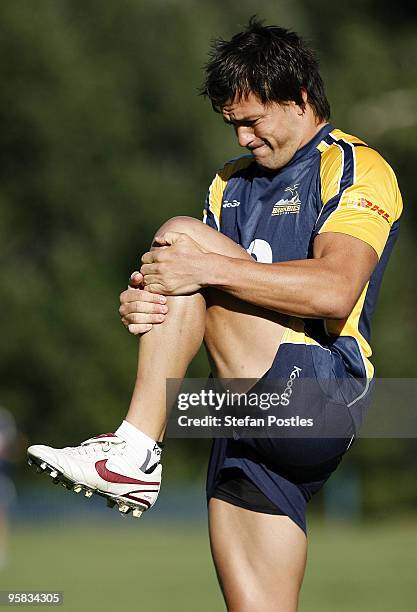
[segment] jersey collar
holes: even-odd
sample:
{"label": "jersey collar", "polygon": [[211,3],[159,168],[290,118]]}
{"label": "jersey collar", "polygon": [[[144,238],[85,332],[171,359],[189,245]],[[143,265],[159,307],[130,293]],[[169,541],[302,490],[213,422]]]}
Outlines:
{"label": "jersey collar", "polygon": [[309,156],[309,154],[315,150],[317,145],[335,128],[329,123],[322,127],[318,133],[308,142],[296,152],[292,159],[288,162],[287,166],[291,165],[295,162],[297,162],[304,158]]}

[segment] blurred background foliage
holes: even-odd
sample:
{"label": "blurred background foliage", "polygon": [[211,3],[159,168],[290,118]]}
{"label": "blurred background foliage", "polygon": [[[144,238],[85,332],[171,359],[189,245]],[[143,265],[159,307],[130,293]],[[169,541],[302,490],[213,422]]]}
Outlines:
{"label": "blurred background foliage", "polygon": [[[386,274],[374,323],[374,359],[379,377],[414,377],[417,369],[415,205],[415,175],[417,164],[417,9],[404,0],[393,2],[370,0],[333,3],[328,0],[259,0],[255,5],[248,0],[199,2],[191,0],[40,0],[23,2],[4,0],[0,3],[0,141],[0,235],[2,244],[0,288],[3,311],[0,349],[1,403],[13,412],[28,441],[67,445],[114,428],[123,417],[134,381],[137,341],[128,335],[118,320],[118,297],[161,221],[178,213],[200,217],[206,190],[215,170],[227,159],[240,154],[232,134],[197,93],[210,41],[215,36],[229,37],[241,28],[254,11],[268,23],[290,27],[309,39],[318,52],[332,108],[332,124],[365,139],[385,156],[397,172],[405,203],[401,237]],[[417,501],[415,440],[362,440],[355,445],[348,460],[360,475],[363,509],[368,515],[414,508]],[[169,478],[197,478],[203,475],[209,445],[197,441],[169,441],[167,462]],[[192,376],[204,376],[209,369],[202,352],[189,369]]]}

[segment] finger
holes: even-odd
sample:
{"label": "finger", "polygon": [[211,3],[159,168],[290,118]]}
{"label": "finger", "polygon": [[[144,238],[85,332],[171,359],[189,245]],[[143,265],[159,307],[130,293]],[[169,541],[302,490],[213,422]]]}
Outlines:
{"label": "finger", "polygon": [[132,324],[128,326],[128,331],[133,335],[138,335],[143,334],[148,332],[152,329],[152,325],[142,325]]}
{"label": "finger", "polygon": [[136,301],[122,304],[119,309],[119,314],[122,316],[132,313],[162,314],[166,314],[168,311],[168,307],[164,304],[148,302],[140,301]]}
{"label": "finger", "polygon": [[141,258],[141,262],[144,264],[149,264],[154,262],[155,251],[151,251],[144,254],[143,254]]}
{"label": "finger", "polygon": [[161,278],[159,275],[155,274],[150,274],[150,273],[144,275],[144,285],[146,289],[146,291],[150,292],[149,285],[158,285],[162,287],[161,282]]}
{"label": "finger", "polygon": [[162,246],[175,244],[174,243],[184,234],[177,232],[169,231],[164,233],[164,234],[159,236],[155,236],[154,240],[154,244],[155,243]]}
{"label": "finger", "polygon": [[165,296],[153,294],[143,289],[127,289],[120,294],[120,300],[121,304],[125,304],[131,302],[139,302],[137,301],[165,304],[167,300]]}
{"label": "finger", "polygon": [[120,318],[126,328],[129,324],[139,324],[143,325],[154,324],[159,324],[164,322],[166,315],[162,314],[157,314],[135,313],[129,313]]}
{"label": "finger", "polygon": [[166,260],[166,256],[165,252],[171,247],[169,245],[165,246],[157,245],[155,243],[156,248],[153,250],[144,254],[141,259],[142,264],[153,264],[161,262]]}
{"label": "finger", "polygon": [[146,286],[146,281],[145,276],[152,274],[157,274],[160,270],[160,264],[154,263],[148,263],[150,264],[145,264],[141,266],[141,272],[143,275],[144,279],[144,283]]}
{"label": "finger", "polygon": [[133,313],[129,313],[123,317],[127,324],[158,324],[164,322],[166,315],[162,314]]}
{"label": "finger", "polygon": [[160,294],[164,293],[166,294],[168,293],[163,286],[155,281],[155,282],[148,285],[147,286],[147,291],[154,293],[158,293]]}
{"label": "finger", "polygon": [[152,246],[165,247],[171,245],[165,239],[164,235],[160,235],[162,236],[155,236],[153,240]]}

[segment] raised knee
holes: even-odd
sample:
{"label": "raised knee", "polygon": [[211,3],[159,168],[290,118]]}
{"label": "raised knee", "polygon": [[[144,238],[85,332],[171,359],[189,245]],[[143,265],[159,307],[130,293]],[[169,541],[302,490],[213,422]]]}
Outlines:
{"label": "raised knee", "polygon": [[159,235],[169,231],[172,231],[180,233],[185,233],[191,236],[198,231],[204,224],[199,220],[191,217],[185,216],[176,216],[166,221],[159,229],[157,233]]}

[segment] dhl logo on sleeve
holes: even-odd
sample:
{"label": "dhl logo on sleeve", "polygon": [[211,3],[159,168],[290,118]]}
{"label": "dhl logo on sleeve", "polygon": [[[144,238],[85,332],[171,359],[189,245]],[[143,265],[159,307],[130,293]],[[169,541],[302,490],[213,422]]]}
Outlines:
{"label": "dhl logo on sleeve", "polygon": [[364,208],[376,213],[382,217],[386,221],[390,224],[392,223],[392,219],[388,212],[376,204],[374,204],[362,196],[359,196],[354,199],[347,199],[341,202],[339,206],[349,208]]}

